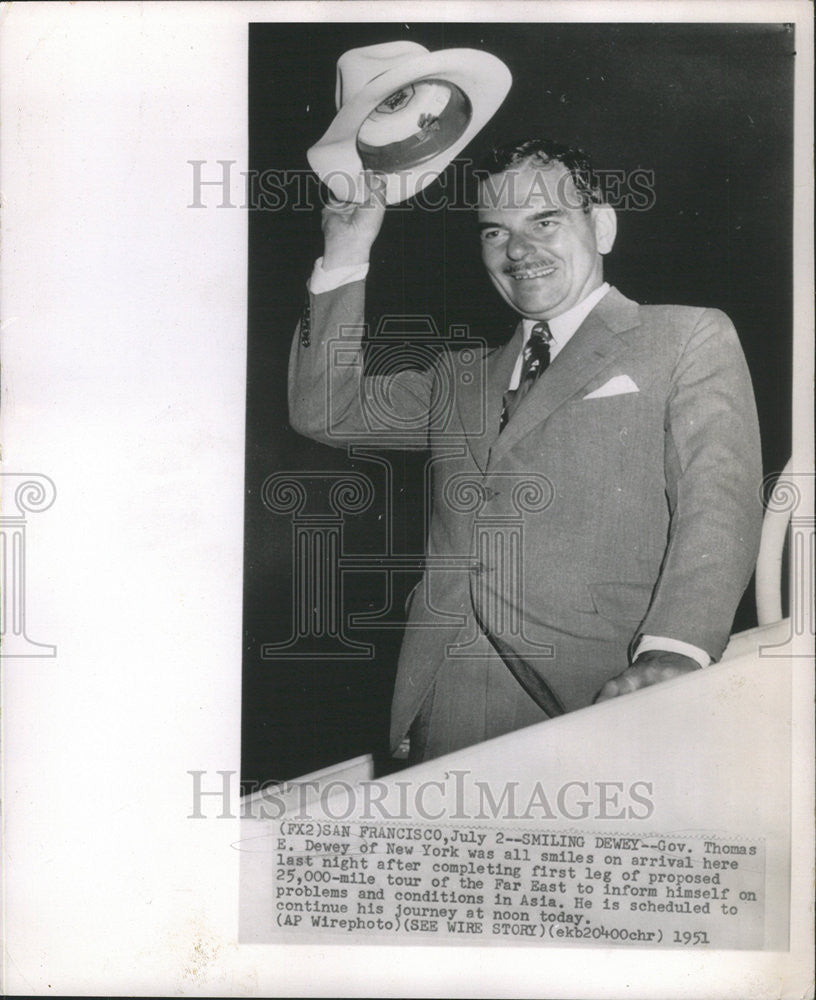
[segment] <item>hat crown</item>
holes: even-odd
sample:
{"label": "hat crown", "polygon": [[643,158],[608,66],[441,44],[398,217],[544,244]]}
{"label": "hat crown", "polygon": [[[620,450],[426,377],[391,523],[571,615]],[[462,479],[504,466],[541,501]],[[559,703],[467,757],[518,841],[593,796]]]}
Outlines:
{"label": "hat crown", "polygon": [[369,196],[365,171],[374,170],[386,177],[386,204],[397,204],[413,196],[433,181],[496,112],[512,83],[510,71],[500,59],[486,52],[468,48],[431,51],[416,42],[405,40],[351,49],[342,54],[337,62],[336,114],[322,138],[307,150],[308,162],[338,202],[361,203]]}
{"label": "hat crown", "polygon": [[410,41],[395,41],[348,50],[338,59],[335,101],[338,110],[356,95],[371,81],[385,72],[394,69],[402,61],[429,54],[429,50],[420,44]]}

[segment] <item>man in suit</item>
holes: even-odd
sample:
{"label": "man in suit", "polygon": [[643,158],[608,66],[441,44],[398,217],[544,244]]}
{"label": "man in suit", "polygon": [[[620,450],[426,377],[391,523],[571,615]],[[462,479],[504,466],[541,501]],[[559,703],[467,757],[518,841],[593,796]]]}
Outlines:
{"label": "man in suit", "polygon": [[[479,186],[478,216],[484,265],[498,292],[521,318],[513,338],[500,349],[475,354],[471,375],[453,384],[442,366],[366,376],[360,347],[368,256],[385,214],[382,179],[372,177],[365,205],[329,204],[323,214],[325,250],[310,279],[309,304],[293,343],[289,377],[290,418],[295,430],[333,445],[388,433],[383,399],[406,427],[426,422],[432,455],[433,493],[425,575],[412,597],[393,700],[391,737],[394,750],[410,735],[410,760],[417,762],[704,667],[721,656],[756,558],[761,523],[759,434],[750,378],[734,327],[718,309],[638,305],[604,282],[603,258],[612,248],[617,230],[614,210],[603,201],[585,155],[544,140],[532,140],[496,151]],[[327,345],[342,332],[345,362],[336,364]],[[449,409],[436,403],[453,392]]]}

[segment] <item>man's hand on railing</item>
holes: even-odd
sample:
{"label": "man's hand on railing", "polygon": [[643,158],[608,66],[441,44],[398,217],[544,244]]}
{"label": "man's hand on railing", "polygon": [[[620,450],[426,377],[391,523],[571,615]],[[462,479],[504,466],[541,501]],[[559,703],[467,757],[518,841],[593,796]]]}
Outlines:
{"label": "man's hand on railing", "polygon": [[672,679],[692,671],[703,669],[696,660],[678,653],[650,650],[639,655],[634,663],[604,685],[596,697],[594,703],[599,703],[666,680]]}

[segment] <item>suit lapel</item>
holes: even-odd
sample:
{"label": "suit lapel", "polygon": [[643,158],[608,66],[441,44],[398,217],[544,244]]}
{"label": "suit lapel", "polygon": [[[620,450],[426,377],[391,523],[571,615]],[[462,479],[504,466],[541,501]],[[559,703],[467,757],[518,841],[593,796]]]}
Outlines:
{"label": "suit lapel", "polygon": [[625,347],[625,343],[617,334],[638,325],[638,305],[627,299],[615,289],[611,289],[590,313],[550,366],[524,398],[511,420],[493,445],[489,458],[490,463],[494,464],[518,442],[544,421],[559,407],[577,393],[602,370]]}
{"label": "suit lapel", "polygon": [[459,388],[456,397],[463,425],[466,431],[478,427],[484,414],[485,425],[482,433],[468,433],[467,441],[475,461],[482,470],[486,469],[490,449],[498,434],[504,394],[509,383],[515,363],[522,346],[523,328],[519,322],[514,334],[506,344],[487,355],[484,360],[483,379],[475,378],[467,388]]}

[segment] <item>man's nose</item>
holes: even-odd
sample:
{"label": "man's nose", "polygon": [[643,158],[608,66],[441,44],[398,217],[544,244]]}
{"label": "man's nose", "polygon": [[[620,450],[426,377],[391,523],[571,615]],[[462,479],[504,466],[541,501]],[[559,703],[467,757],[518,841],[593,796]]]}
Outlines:
{"label": "man's nose", "polygon": [[534,250],[532,242],[523,234],[510,235],[506,245],[506,253],[509,259],[516,261],[522,260]]}

